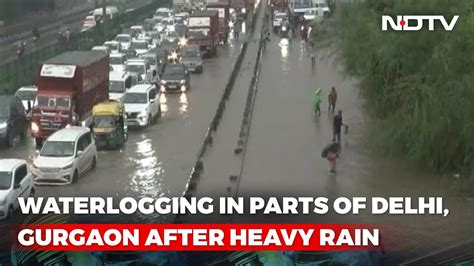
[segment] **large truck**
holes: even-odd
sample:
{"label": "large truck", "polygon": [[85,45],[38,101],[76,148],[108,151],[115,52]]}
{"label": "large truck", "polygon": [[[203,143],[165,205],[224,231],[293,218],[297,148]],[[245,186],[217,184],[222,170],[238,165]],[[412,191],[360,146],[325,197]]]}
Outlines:
{"label": "large truck", "polygon": [[229,26],[230,17],[229,13],[230,5],[229,1],[225,0],[220,0],[217,2],[213,1],[215,0],[211,0],[207,2],[206,7],[207,10],[214,10],[218,11],[219,29],[219,41],[223,43],[227,43],[229,31],[230,31]]}
{"label": "large truck", "polygon": [[235,10],[235,11],[237,18],[241,20],[245,20],[247,17],[247,15],[252,9],[250,5],[251,1],[247,0],[230,0],[230,7]]}
{"label": "large truck", "polygon": [[188,38],[188,44],[192,44],[196,45],[200,47],[201,51],[207,52],[211,56],[217,54],[217,47],[219,40],[219,30],[218,11],[214,10],[204,10],[195,12],[190,15],[188,21],[188,30],[187,34]]}
{"label": "large truck", "polygon": [[42,146],[43,140],[58,130],[69,126],[76,125],[89,126],[92,122],[92,110],[93,106],[108,99],[109,95],[108,89],[109,83],[109,56],[105,53],[98,51],[69,51],[43,62],[40,66],[37,82],[38,90],[35,103],[33,107],[32,114],[31,134],[35,139],[38,146]]}

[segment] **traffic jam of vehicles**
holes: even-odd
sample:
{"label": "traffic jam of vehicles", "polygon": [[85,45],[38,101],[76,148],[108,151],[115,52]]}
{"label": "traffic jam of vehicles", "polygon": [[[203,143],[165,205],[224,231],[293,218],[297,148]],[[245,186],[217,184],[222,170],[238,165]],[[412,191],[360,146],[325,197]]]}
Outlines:
{"label": "traffic jam of vehicles", "polygon": [[[159,126],[161,114],[160,96],[167,93],[184,94],[193,89],[193,75],[204,72],[206,59],[217,56],[217,46],[226,45],[231,25],[238,19],[243,19],[252,9],[247,2],[235,1],[236,7],[230,12],[231,4],[227,2],[211,3],[207,5],[192,6],[175,1],[172,8],[158,8],[153,17],[124,29],[113,39],[95,46],[89,51],[67,51],[42,62],[38,67],[36,84],[20,88],[14,96],[0,96],[0,139],[3,148],[7,149],[29,137],[33,138],[36,148],[36,154],[28,163],[23,159],[0,158],[0,204],[0,219],[9,218],[18,207],[16,198],[34,194],[34,186],[45,185],[69,185],[75,183],[88,172],[100,166],[98,152],[120,149],[127,143],[129,129],[140,130],[147,127]],[[96,9],[83,22],[83,32],[96,26],[102,15],[102,9]],[[113,17],[119,13],[117,9],[109,7],[106,14]]]}

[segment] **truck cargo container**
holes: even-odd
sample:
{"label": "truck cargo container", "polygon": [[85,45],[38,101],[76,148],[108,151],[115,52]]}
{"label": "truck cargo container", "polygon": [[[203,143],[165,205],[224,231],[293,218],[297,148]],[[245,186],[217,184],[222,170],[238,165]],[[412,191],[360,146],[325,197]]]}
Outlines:
{"label": "truck cargo container", "polygon": [[215,10],[218,12],[219,30],[219,41],[225,43],[227,42],[229,31],[229,23],[230,19],[229,14],[230,4],[228,1],[224,0],[220,0],[219,2],[208,2],[206,5],[206,9],[209,10]]}
{"label": "truck cargo container", "polygon": [[39,70],[37,81],[38,91],[35,103],[32,112],[31,134],[35,139],[38,146],[42,145],[43,140],[58,130],[70,126],[75,125],[90,126],[92,118],[91,114],[93,106],[108,99],[109,71],[109,56],[105,53],[94,51],[73,51],[61,54],[42,63]]}
{"label": "truck cargo container", "polygon": [[214,10],[207,10],[195,12],[189,16],[188,23],[188,44],[192,44],[196,45],[200,47],[201,51],[207,52],[211,56],[216,54],[217,50],[217,45],[219,41],[219,30],[218,11]]}

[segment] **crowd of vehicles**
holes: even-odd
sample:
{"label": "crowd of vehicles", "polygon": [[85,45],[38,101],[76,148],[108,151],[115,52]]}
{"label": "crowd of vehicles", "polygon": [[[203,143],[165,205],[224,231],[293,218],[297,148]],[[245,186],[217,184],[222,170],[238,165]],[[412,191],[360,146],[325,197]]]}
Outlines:
{"label": "crowd of vehicles", "polygon": [[[77,182],[80,177],[97,166],[97,150],[121,149],[127,142],[130,127],[147,127],[155,123],[161,115],[160,96],[165,93],[185,93],[191,89],[191,73],[202,73],[204,69],[204,54],[214,57],[217,53],[217,46],[226,43],[229,31],[230,10],[232,2],[214,3],[196,8],[184,3],[179,5],[180,11],[169,8],[159,8],[152,18],[123,30],[114,39],[95,46],[89,51],[68,51],[40,63],[35,85],[22,87],[13,96],[0,96],[0,140],[4,146],[14,146],[17,140],[23,140],[29,134],[34,138],[38,150],[37,155],[30,164],[23,160],[11,159],[0,159],[0,219],[9,218],[18,207],[17,198],[23,194],[28,195],[34,193],[34,185],[64,185]],[[83,27],[92,27],[101,22],[102,11],[95,10],[86,19]],[[107,15],[111,18],[119,14],[120,9],[108,8]],[[252,10],[246,4],[242,9]]]}

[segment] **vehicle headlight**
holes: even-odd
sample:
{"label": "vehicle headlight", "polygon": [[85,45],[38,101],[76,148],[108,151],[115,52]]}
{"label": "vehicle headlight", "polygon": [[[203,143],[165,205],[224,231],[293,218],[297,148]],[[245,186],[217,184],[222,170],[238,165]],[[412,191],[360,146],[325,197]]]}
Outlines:
{"label": "vehicle headlight", "polygon": [[166,81],[164,80],[160,80],[160,84],[165,85],[166,83]]}
{"label": "vehicle headlight", "polygon": [[36,122],[32,122],[31,126],[31,130],[33,133],[37,133],[39,131],[39,127],[37,123]]}
{"label": "vehicle headlight", "polygon": [[181,84],[185,84],[186,83],[186,79],[185,81],[184,79],[180,81]]}
{"label": "vehicle headlight", "polygon": [[4,200],[0,199],[0,206],[5,206],[6,204],[6,198],[2,199]]}
{"label": "vehicle headlight", "polygon": [[244,7],[243,9],[242,7],[241,12],[245,14],[246,13],[246,9]]}
{"label": "vehicle headlight", "polygon": [[70,163],[65,166],[60,168],[62,169],[60,170],[65,170],[70,169],[73,165],[73,163]]}
{"label": "vehicle headlight", "polygon": [[7,123],[5,122],[1,123],[0,124],[0,129],[5,129],[7,127]]}

